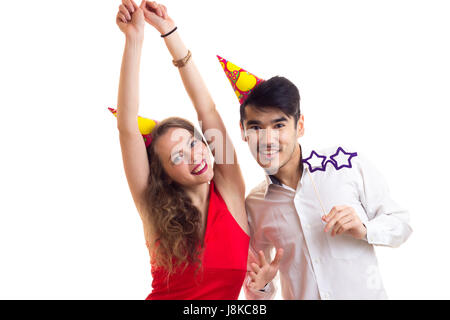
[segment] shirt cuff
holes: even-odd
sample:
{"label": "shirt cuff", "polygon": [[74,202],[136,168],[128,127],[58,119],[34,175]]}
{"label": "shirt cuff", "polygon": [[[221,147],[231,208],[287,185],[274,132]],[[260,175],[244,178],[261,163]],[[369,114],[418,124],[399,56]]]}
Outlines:
{"label": "shirt cuff", "polygon": [[379,236],[380,238],[379,232],[379,228],[375,221],[368,221],[363,224],[366,226],[366,239],[369,244],[373,244],[374,245],[379,244]]}
{"label": "shirt cuff", "polygon": [[368,233],[369,233],[366,223],[362,223],[364,226],[366,230],[366,234],[364,240],[368,242],[369,242],[368,239]]}

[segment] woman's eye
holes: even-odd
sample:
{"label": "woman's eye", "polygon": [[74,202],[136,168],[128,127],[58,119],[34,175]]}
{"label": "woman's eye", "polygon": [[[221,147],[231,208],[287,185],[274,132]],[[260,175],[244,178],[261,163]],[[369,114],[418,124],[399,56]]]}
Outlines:
{"label": "woman's eye", "polygon": [[254,127],[250,127],[249,130],[258,130],[261,128],[257,126],[252,126]]}
{"label": "woman's eye", "polygon": [[182,160],[183,154],[179,154],[181,155],[174,156],[172,160],[174,164],[179,164]]}
{"label": "woman's eye", "polygon": [[191,143],[191,148],[195,146],[197,142],[197,140],[193,140]]}
{"label": "woman's eye", "polygon": [[276,123],[275,128],[280,128],[284,127],[284,124],[277,124]]}

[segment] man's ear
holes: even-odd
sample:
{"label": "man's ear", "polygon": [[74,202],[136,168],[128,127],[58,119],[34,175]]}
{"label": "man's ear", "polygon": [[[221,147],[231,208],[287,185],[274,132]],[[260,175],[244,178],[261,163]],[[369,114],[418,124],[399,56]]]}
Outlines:
{"label": "man's ear", "polygon": [[304,118],[303,114],[301,114],[298,121],[297,126],[297,138],[299,138],[303,136],[304,134]]}
{"label": "man's ear", "polygon": [[242,123],[243,122],[239,121],[239,124],[241,132],[241,139],[245,142],[249,141],[248,140],[248,139],[245,133],[245,129],[243,128]]}

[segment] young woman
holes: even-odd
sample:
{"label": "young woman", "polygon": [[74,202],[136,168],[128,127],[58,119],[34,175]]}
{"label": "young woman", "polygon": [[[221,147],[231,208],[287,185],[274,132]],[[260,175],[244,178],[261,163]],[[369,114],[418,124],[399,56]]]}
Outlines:
{"label": "young woman", "polygon": [[[125,172],[132,196],[143,223],[146,242],[150,252],[153,290],[146,299],[237,299],[246,274],[249,241],[247,218],[244,205],[245,187],[234,149],[226,133],[224,124],[187,48],[183,44],[165,6],[152,2],[144,1],[138,6],[131,0],[123,0],[115,21],[126,38],[120,77],[117,112],[118,128]],[[186,90],[196,110],[205,136],[208,130],[215,132],[213,153],[216,163],[210,158],[208,145],[202,140],[192,124],[181,118],[168,118],[158,123],[153,130],[151,144],[146,148],[137,124],[138,106],[138,82],[141,51],[144,38],[144,28],[145,20],[160,32],[180,74]]]}

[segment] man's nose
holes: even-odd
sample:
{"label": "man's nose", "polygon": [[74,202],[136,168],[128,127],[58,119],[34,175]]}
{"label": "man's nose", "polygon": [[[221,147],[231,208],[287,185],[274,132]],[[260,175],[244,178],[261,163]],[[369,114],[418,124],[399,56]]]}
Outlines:
{"label": "man's nose", "polygon": [[270,129],[263,129],[260,136],[260,143],[266,145],[277,145],[278,143],[278,132],[269,128]]}

